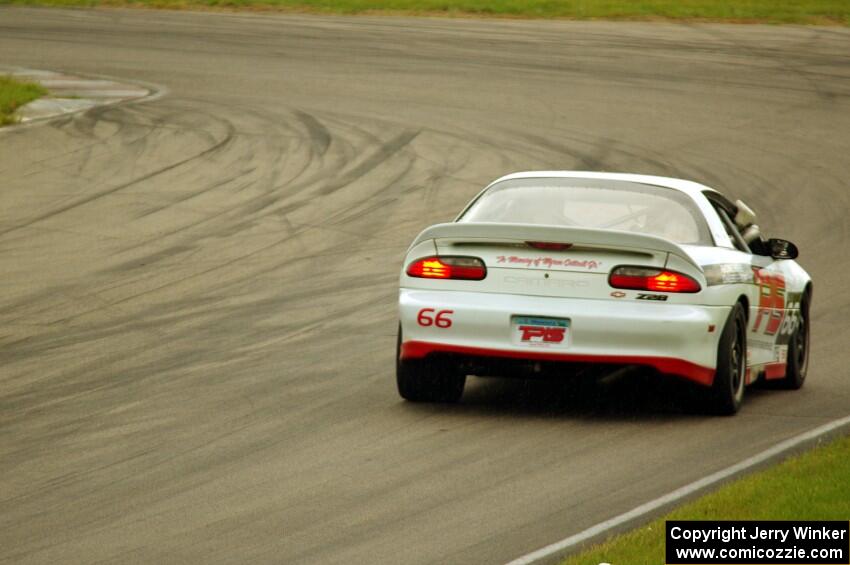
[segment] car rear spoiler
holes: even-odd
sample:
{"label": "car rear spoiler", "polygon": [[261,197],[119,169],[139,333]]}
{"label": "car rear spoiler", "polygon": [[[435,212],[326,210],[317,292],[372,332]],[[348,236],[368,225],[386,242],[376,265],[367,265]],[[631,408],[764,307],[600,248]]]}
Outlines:
{"label": "car rear spoiler", "polygon": [[521,242],[534,241],[571,244],[575,246],[623,250],[639,253],[648,251],[674,254],[700,270],[703,270],[682,247],[671,241],[657,236],[617,230],[555,226],[549,225],[477,222],[456,222],[432,225],[421,232],[414,241],[410,248],[426,240],[448,239],[469,242]]}

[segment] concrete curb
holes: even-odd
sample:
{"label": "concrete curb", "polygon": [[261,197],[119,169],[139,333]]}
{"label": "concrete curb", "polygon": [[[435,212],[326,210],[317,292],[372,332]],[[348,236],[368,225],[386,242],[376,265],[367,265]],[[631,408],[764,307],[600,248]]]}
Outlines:
{"label": "concrete curb", "polygon": [[50,91],[49,95],[24,105],[16,113],[20,120],[19,125],[50,119],[65,115],[84,111],[94,107],[133,101],[139,101],[157,98],[166,93],[164,88],[115,80],[107,77],[84,77],[58,72],[0,65],[0,75],[9,75],[17,79],[39,83]]}

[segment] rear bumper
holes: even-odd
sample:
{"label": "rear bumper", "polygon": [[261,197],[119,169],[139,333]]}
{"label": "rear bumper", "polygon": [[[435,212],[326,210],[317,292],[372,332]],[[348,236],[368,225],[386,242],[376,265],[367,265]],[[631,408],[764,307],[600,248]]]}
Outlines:
{"label": "rear bumper", "polygon": [[[401,359],[416,359],[438,354],[448,354],[473,358],[498,358],[571,363],[592,363],[626,365],[642,365],[707,386],[712,384],[715,371],[718,341],[731,308],[649,302],[542,297],[506,294],[400,289],[400,316],[403,337]],[[511,316],[539,316],[570,319],[569,342],[564,348],[529,347],[512,340]],[[424,308],[451,312],[451,327],[422,326],[417,321],[418,314]]]}
{"label": "rear bumper", "polygon": [[402,344],[401,359],[414,359],[423,358],[433,354],[449,354],[467,357],[526,359],[533,361],[561,362],[566,363],[596,363],[608,365],[638,365],[649,366],[663,373],[679,376],[707,386],[712,384],[716,369],[701,366],[682,359],[660,357],[603,355],[589,355],[532,351],[521,351],[470,347],[410,340]]}

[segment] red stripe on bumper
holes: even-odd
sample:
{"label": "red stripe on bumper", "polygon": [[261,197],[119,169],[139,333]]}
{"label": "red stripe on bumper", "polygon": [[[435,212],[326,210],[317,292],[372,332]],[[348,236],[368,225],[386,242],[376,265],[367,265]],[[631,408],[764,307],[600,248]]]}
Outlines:
{"label": "red stripe on bumper", "polygon": [[769,363],[764,365],[764,376],[766,380],[783,378],[786,374],[787,364],[785,363]]}
{"label": "red stripe on bumper", "polygon": [[449,353],[477,357],[491,357],[562,362],[576,362],[650,366],[663,373],[678,376],[709,387],[714,381],[715,369],[701,366],[682,359],[659,357],[595,355],[491,349],[418,341],[413,340],[402,343],[400,359],[421,359],[432,353]]}

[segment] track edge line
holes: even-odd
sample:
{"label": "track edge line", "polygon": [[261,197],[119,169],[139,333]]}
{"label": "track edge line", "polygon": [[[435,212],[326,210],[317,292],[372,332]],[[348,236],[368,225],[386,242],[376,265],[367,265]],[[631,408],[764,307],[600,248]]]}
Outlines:
{"label": "track edge line", "polygon": [[692,482],[669,493],[638,506],[626,512],[599,523],[578,533],[510,561],[505,565],[531,565],[546,562],[555,558],[564,556],[572,549],[579,545],[631,521],[704,490],[713,485],[742,473],[800,446],[846,426],[850,426],[850,415],[829,422],[813,429],[778,443],[767,449],[730,466]]}

